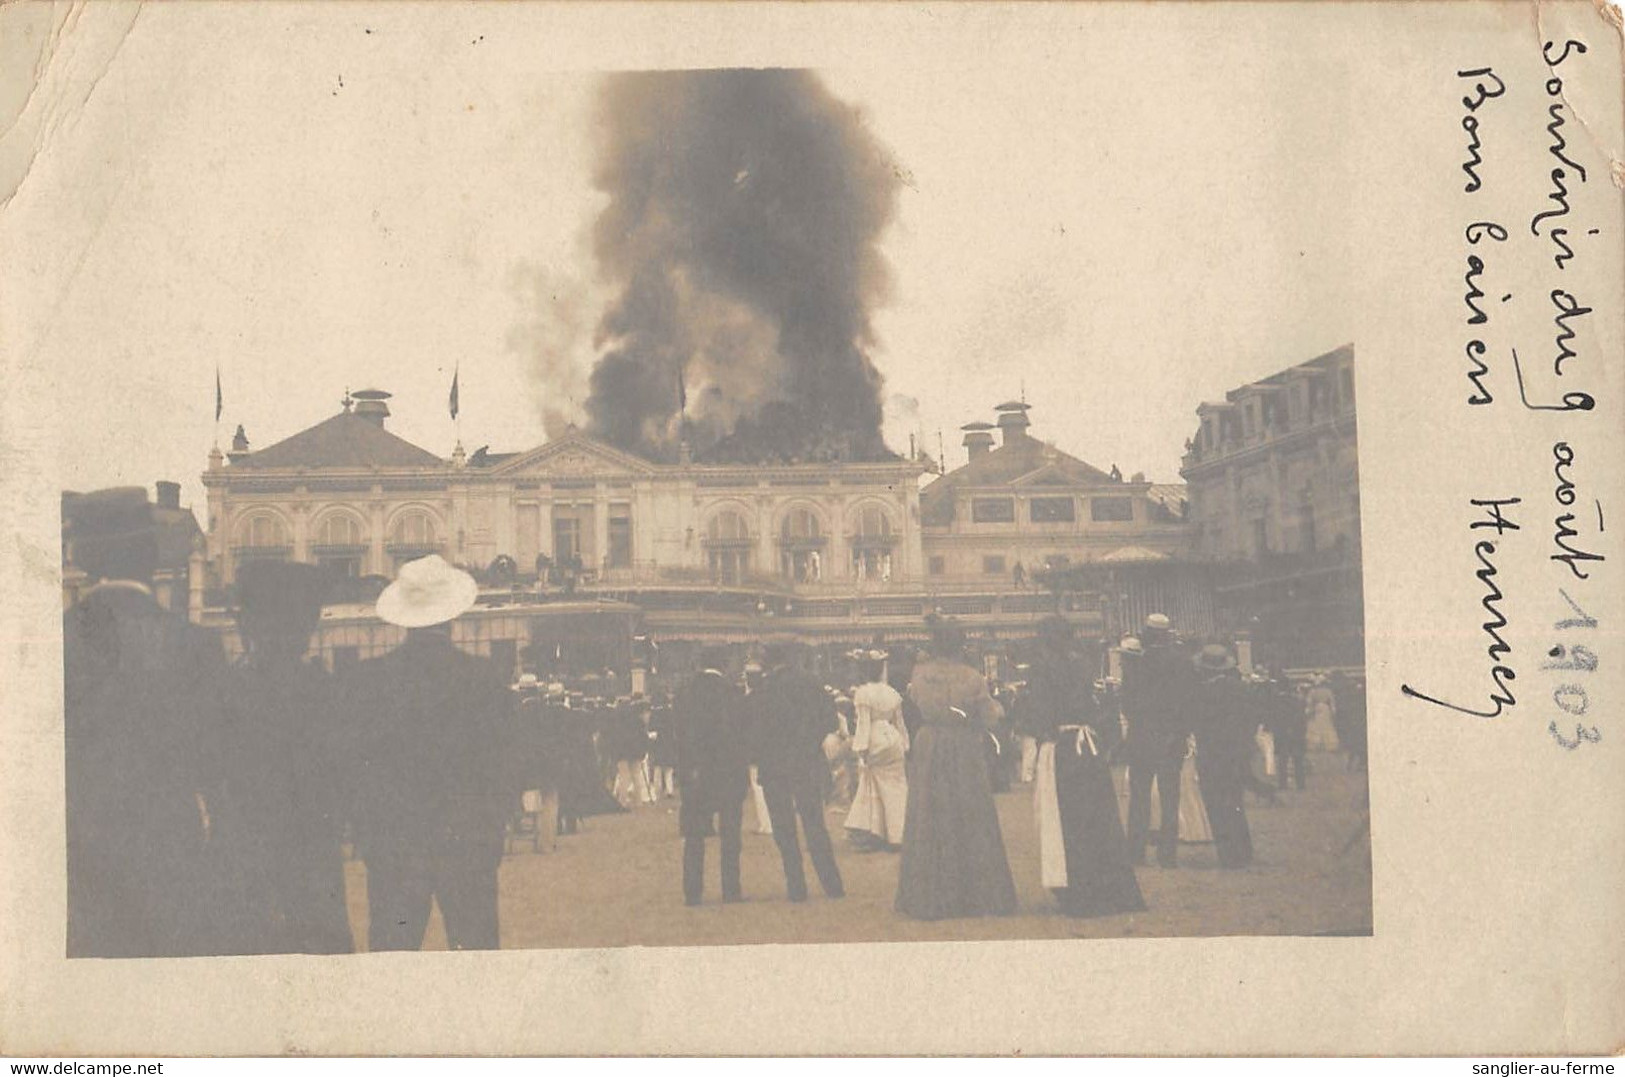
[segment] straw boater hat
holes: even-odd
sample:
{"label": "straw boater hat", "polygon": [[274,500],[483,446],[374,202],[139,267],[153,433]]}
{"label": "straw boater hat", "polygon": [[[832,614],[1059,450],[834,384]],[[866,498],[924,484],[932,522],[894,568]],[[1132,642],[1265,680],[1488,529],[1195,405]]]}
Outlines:
{"label": "straw boater hat", "polygon": [[1166,615],[1161,613],[1152,613],[1146,618],[1145,627],[1147,628],[1166,632],[1171,630],[1172,626],[1170,618]]}
{"label": "straw boater hat", "polygon": [[527,672],[521,675],[516,683],[512,686],[514,691],[524,691],[539,690],[541,686],[538,678],[536,674]]}
{"label": "straw boater hat", "polygon": [[1135,637],[1129,636],[1122,639],[1120,645],[1120,650],[1127,653],[1138,655],[1144,655],[1144,646],[1139,639]]}
{"label": "straw boater hat", "polygon": [[439,556],[431,554],[403,565],[396,580],[385,589],[376,603],[377,616],[388,623],[407,628],[418,628],[450,622],[474,606],[479,588],[471,575],[451,565]]}

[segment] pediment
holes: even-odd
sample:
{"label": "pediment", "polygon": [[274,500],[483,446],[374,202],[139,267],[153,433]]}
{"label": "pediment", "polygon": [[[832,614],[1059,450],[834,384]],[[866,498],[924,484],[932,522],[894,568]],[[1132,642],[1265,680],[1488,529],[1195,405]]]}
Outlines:
{"label": "pediment", "polygon": [[1051,464],[1039,468],[1014,480],[1012,485],[1026,487],[1076,487],[1082,485],[1077,478],[1069,475],[1056,465]]}
{"label": "pediment", "polygon": [[510,478],[563,479],[623,477],[650,474],[656,467],[647,461],[578,433],[571,433],[510,460],[492,470],[491,474]]}

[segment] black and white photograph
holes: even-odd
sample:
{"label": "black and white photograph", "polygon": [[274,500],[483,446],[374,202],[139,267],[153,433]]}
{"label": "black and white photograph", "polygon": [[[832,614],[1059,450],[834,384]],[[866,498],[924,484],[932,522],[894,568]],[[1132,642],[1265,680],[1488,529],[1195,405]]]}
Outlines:
{"label": "black and white photograph", "polygon": [[[1610,750],[1570,684],[1543,687],[1535,652],[1501,634],[1548,621],[1555,581],[1576,611],[1597,597],[1541,568],[1539,590],[1496,568],[1496,544],[1533,554],[1550,538],[1551,446],[1506,448],[1541,465],[1434,498],[1430,419],[1396,412],[1396,340],[1413,317],[1373,303],[1372,214],[1370,74],[1331,18],[1291,5],[922,8],[945,18],[896,53],[853,31],[792,42],[803,15],[682,5],[612,13],[625,41],[555,7],[354,4],[108,6],[91,12],[40,4],[7,14],[43,75],[89,91],[54,113],[18,107],[49,152],[8,180],[16,246],[42,281],[19,353],[52,396],[37,476],[60,506],[60,551],[23,551],[29,578],[60,580],[60,651],[47,650],[60,726],[30,725],[60,756],[53,955],[78,968],[155,959],[298,958],[276,969],[361,968],[382,952],[686,950],[790,963],[866,943],[870,961],[963,958],[1013,969],[1038,947],[1176,974],[1169,939],[1271,940],[1352,961],[1429,911],[1379,894],[1384,858],[1420,840],[1459,858],[1471,845],[1372,810],[1386,787],[1420,797],[1447,781],[1486,790],[1508,779],[1439,740],[1506,725],[1515,689],[1541,757]],[[1451,422],[1474,384],[1501,409],[1559,394],[1593,363],[1596,317],[1552,368],[1550,331],[1464,381],[1459,348],[1425,353],[1449,383]],[[1388,577],[1381,664],[1368,651],[1374,518],[1389,549],[1425,544],[1451,605],[1408,606]],[[1451,222],[1437,279],[1449,326],[1486,304],[1492,326],[1533,299],[1493,279],[1493,242],[1460,266]],[[1465,145],[1454,67],[1439,89],[1444,159]],[[1602,497],[1575,541],[1605,550]],[[1237,983],[1287,950],[1220,965]],[[1478,175],[1469,164],[1439,182],[1442,200]]]}
{"label": "black and white photograph", "polygon": [[[1287,328],[1157,343],[1096,317],[1114,235],[1136,188],[1080,156],[1043,176],[1044,196],[1013,200],[1033,175],[949,101],[914,122],[961,132],[953,155],[888,119],[889,94],[815,71],[722,69],[538,79],[529,122],[556,130],[562,156],[486,165],[525,207],[526,229],[490,204],[433,223],[416,204],[461,198],[382,161],[414,150],[408,125],[313,213],[309,196],[335,184],[312,157],[355,160],[350,149],[288,145],[306,178],[296,189],[213,177],[178,214],[254,198],[243,225],[276,229],[291,258],[310,261],[280,330],[260,335],[266,299],[197,316],[189,361],[128,359],[176,397],[174,433],[129,428],[79,460],[88,488],[147,459],[156,481],[63,492],[69,956],[99,957],[413,949],[1370,932],[1355,351],[1347,312],[1289,299],[1273,312]],[[937,258],[934,243],[986,228],[1025,236],[1010,266]],[[916,189],[1003,190],[967,229],[959,206]],[[325,251],[377,248],[366,275],[325,276]],[[1141,246],[1181,243],[1178,215],[1143,211]],[[506,103],[459,137],[513,138]],[[421,303],[456,340],[425,339],[411,309]],[[1086,280],[1076,291],[1041,268],[1052,257]],[[208,288],[255,291],[249,266]],[[176,252],[178,272],[207,274],[205,255]],[[1260,249],[1253,270],[1279,277],[1279,250]],[[1315,261],[1328,291],[1341,272],[1329,249]],[[369,91],[356,74],[328,107]],[[1276,140],[1237,146],[1267,164]],[[210,415],[218,438],[185,436]],[[507,325],[480,313],[506,302]]]}

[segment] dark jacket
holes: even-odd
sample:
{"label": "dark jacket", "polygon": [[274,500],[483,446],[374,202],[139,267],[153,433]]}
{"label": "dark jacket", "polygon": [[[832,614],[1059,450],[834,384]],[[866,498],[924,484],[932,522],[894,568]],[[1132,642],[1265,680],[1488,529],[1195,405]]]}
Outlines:
{"label": "dark jacket", "polygon": [[355,721],[355,819],[359,852],[366,859],[396,856],[501,859],[505,824],[524,781],[513,753],[514,701],[500,670],[491,661],[461,652],[445,636],[413,635],[394,651],[356,666],[343,687],[347,711]]}
{"label": "dark jacket", "polygon": [[825,738],[838,728],[836,710],[821,686],[808,675],[789,668],[771,671],[749,698],[754,761],[758,768],[758,781],[765,787],[779,785],[820,790],[829,766],[821,748]]}
{"label": "dark jacket", "polygon": [[227,666],[217,637],[160,608],[150,597],[131,591],[110,590],[92,594],[67,613],[64,628],[67,955],[107,957],[181,956],[219,952],[218,915],[223,877],[208,813],[220,803],[221,758],[219,728]]}
{"label": "dark jacket", "polygon": [[1062,740],[1057,728],[1063,725],[1088,725],[1094,728],[1102,751],[1107,747],[1107,740],[1116,741],[1117,730],[1104,728],[1093,693],[1078,664],[1061,657],[1047,656],[1034,662],[1029,672],[1027,689],[1017,698],[1017,727],[1040,741]]}
{"label": "dark jacket", "polygon": [[742,802],[749,788],[747,735],[744,694],[718,672],[705,671],[692,678],[675,697],[672,720],[678,784],[685,803],[702,813],[715,811],[728,804]]}
{"label": "dark jacket", "polygon": [[1122,694],[1123,710],[1128,720],[1128,735],[1125,747],[1125,757],[1131,765],[1166,761],[1183,753],[1183,738],[1190,732],[1195,691],[1195,670],[1181,650],[1171,644],[1147,645],[1144,656],[1124,663]]}

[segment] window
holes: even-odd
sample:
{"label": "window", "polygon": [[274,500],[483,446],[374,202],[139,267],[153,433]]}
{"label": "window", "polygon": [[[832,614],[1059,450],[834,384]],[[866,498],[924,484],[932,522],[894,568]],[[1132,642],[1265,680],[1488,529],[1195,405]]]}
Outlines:
{"label": "window", "polygon": [[803,542],[819,540],[821,534],[821,526],[818,518],[810,509],[798,508],[792,510],[784,519],[781,530],[781,537],[788,542]]}
{"label": "window", "polygon": [[945,555],[932,555],[928,561],[928,574],[934,576],[940,576],[946,573]]}
{"label": "window", "polygon": [[710,575],[715,582],[731,585],[740,584],[750,571],[751,537],[744,515],[731,509],[724,509],[713,516],[708,526],[705,542]]}
{"label": "window", "polygon": [[1003,575],[1006,570],[1006,558],[1001,555],[991,555],[982,557],[982,565],[983,573],[989,575]]}
{"label": "window", "polygon": [[1090,499],[1091,519],[1097,522],[1121,522],[1132,521],[1134,517],[1132,497],[1095,497]]}
{"label": "window", "polygon": [[855,539],[890,539],[892,532],[890,520],[885,511],[877,505],[870,504],[861,508],[856,516],[853,534]]}
{"label": "window", "polygon": [[1316,551],[1316,530],[1314,513],[1312,507],[1306,505],[1302,510],[1300,525],[1300,540],[1301,552],[1310,553]]}
{"label": "window", "polygon": [[712,543],[721,543],[750,542],[750,535],[745,520],[739,513],[732,510],[724,510],[712,518],[708,531],[708,540]]}
{"label": "window", "polygon": [[334,512],[323,518],[317,527],[315,541],[316,546],[337,547],[360,547],[365,545],[366,541],[361,521],[346,512]]}
{"label": "window", "polygon": [[568,564],[580,558],[582,553],[580,526],[580,520],[572,516],[555,516],[553,520],[553,535],[554,561],[562,565]]}
{"label": "window", "polygon": [[822,526],[815,513],[805,508],[794,508],[786,515],[781,526],[781,548],[780,571],[785,578],[795,583],[819,582],[823,571],[821,548],[824,544]]}
{"label": "window", "polygon": [[1011,523],[1015,521],[1014,502],[1013,498],[973,498],[972,503],[972,518],[974,523]]}
{"label": "window", "polygon": [[708,559],[711,578],[718,583],[732,585],[740,583],[749,572],[750,552],[748,548],[713,548],[708,551]]}
{"label": "window", "polygon": [[1267,519],[1259,518],[1253,521],[1253,541],[1255,557],[1260,557],[1270,552],[1269,551]]}
{"label": "window", "polygon": [[395,546],[428,549],[438,546],[438,538],[437,529],[433,520],[425,511],[410,511],[397,518],[391,531],[391,544]]}
{"label": "window", "polygon": [[1033,523],[1073,522],[1075,518],[1075,503],[1072,497],[1035,497],[1030,500],[1030,518]]}
{"label": "window", "polygon": [[291,545],[287,528],[280,517],[268,512],[260,512],[247,517],[239,526],[239,546],[258,548],[283,548]]}
{"label": "window", "polygon": [[625,515],[619,515],[608,518],[608,546],[607,555],[609,568],[629,568],[632,563],[632,523],[630,517]]}
{"label": "window", "polygon": [[852,550],[851,566],[853,576],[860,581],[878,580],[884,582],[889,582],[892,574],[892,556],[889,550],[881,547],[857,547]]}

